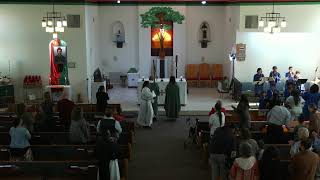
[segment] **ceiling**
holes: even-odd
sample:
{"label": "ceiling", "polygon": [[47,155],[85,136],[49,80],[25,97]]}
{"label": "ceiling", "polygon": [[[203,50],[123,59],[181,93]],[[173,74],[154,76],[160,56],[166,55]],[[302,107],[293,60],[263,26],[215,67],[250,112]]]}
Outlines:
{"label": "ceiling", "polygon": [[[1,0],[0,3],[16,3],[37,4],[43,4],[52,3],[53,1],[58,4],[77,4],[85,3],[106,4],[112,4],[116,3],[116,0],[31,0],[33,1],[27,0]],[[273,3],[271,2],[280,3],[305,3],[320,2],[320,0],[206,0],[208,4],[219,4],[240,3]],[[196,4],[202,1],[203,0],[121,0],[121,3],[135,4],[144,3],[150,4],[155,3],[161,3],[178,4],[183,3],[192,4]]]}

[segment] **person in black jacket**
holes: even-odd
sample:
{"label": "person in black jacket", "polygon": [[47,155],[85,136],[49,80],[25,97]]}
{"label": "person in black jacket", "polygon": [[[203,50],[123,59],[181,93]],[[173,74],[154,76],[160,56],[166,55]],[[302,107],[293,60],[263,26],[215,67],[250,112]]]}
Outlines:
{"label": "person in black jacket", "polygon": [[110,175],[109,166],[110,160],[114,160],[119,158],[120,156],[120,146],[116,143],[116,139],[110,136],[110,131],[106,129],[101,129],[101,136],[97,136],[96,149],[96,157],[98,161],[99,171],[99,180],[110,180]]}
{"label": "person in black jacket", "polygon": [[108,103],[109,98],[108,94],[105,90],[104,86],[100,86],[97,93],[96,94],[96,101],[97,99],[96,110],[97,112],[101,112],[104,113]]}
{"label": "person in black jacket", "polygon": [[234,134],[234,130],[235,130],[233,126],[223,126],[225,127],[220,127],[216,129],[210,141],[209,148],[210,156],[212,171],[212,180],[217,180],[219,176],[221,180],[226,180],[228,175],[228,169],[226,165],[227,165],[229,159],[233,157],[236,150],[236,138]]}
{"label": "person in black jacket", "polygon": [[260,163],[259,161],[260,175],[260,179],[263,180],[280,180],[282,179],[282,175],[284,172],[281,173],[280,164],[280,154],[279,149],[273,146],[269,146],[269,147],[265,149],[262,157]]}

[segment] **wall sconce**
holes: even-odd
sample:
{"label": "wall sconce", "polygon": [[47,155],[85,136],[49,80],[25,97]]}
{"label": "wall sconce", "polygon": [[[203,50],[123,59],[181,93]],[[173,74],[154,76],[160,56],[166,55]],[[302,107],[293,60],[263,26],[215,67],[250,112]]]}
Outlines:
{"label": "wall sconce", "polygon": [[118,21],[113,24],[113,42],[116,43],[116,47],[118,48],[122,48],[124,43],[125,43],[125,33],[123,24],[119,21]]}
{"label": "wall sconce", "polygon": [[209,24],[207,22],[203,22],[200,26],[199,33],[199,41],[201,45],[201,48],[207,48],[208,42],[210,42],[210,37],[211,33]]}

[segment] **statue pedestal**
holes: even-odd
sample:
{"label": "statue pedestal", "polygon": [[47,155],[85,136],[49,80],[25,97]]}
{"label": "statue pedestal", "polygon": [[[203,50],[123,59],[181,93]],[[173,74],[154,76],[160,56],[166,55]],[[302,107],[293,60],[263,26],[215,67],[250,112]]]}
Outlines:
{"label": "statue pedestal", "polygon": [[69,96],[67,96],[69,100],[72,100],[71,86],[69,85],[48,85],[50,86],[46,86],[46,90],[48,93],[49,91],[52,97],[52,101],[54,102],[58,102],[57,101],[61,100],[65,92],[67,95]]}

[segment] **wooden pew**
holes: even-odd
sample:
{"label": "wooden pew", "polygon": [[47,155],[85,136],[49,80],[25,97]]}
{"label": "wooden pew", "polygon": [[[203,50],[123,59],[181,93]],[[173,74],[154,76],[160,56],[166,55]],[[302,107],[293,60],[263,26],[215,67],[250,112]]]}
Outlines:
{"label": "wooden pew", "polygon": [[[34,158],[34,162],[39,162],[43,161],[47,162],[64,161],[87,161],[96,162],[94,153],[95,149],[95,145],[36,145],[31,147]],[[119,163],[121,171],[121,175],[126,179],[128,175],[128,161],[131,157],[130,151],[128,146],[120,145],[120,154]],[[0,157],[3,159],[0,159],[0,168],[2,162],[9,162],[10,153],[9,146],[0,145],[1,152]],[[0,170],[1,172],[1,167]]]}
{"label": "wooden pew", "polygon": [[279,149],[280,155],[280,159],[283,160],[290,160],[291,158],[290,152],[291,146],[290,144],[265,144],[264,147],[264,149],[269,148],[267,147],[273,146]]}

